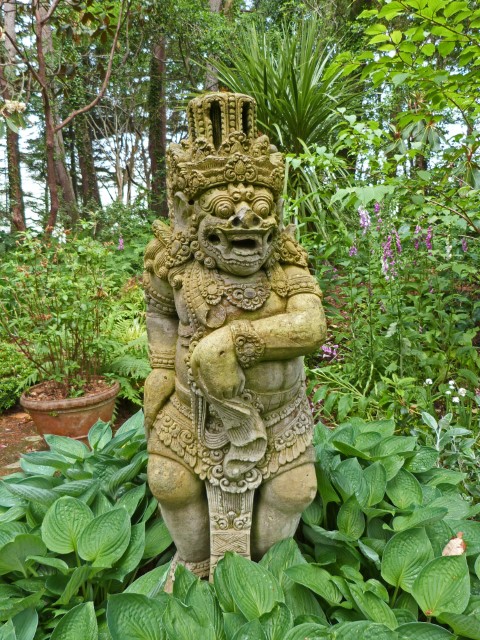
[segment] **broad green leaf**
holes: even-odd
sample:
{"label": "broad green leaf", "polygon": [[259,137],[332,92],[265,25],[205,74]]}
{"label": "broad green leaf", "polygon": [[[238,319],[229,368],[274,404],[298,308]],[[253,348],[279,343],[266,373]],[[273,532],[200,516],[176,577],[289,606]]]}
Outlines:
{"label": "broad green leaf", "polygon": [[385,467],[379,460],[366,468],[363,473],[364,478],[367,486],[368,492],[367,507],[371,507],[379,503],[384,498],[387,480]]}
{"label": "broad green leaf", "polygon": [[279,603],[268,613],[262,615],[259,620],[267,640],[284,640],[286,634],[293,626],[293,618],[292,614],[286,605],[282,603]]}
{"label": "broad green leaf", "polygon": [[102,450],[105,445],[112,439],[112,430],[109,423],[106,423],[100,420],[93,425],[89,431],[88,436],[88,440],[91,447],[94,451],[98,451]]}
{"label": "broad green leaf", "polygon": [[222,561],[225,578],[228,583],[231,596],[236,606],[245,616],[248,620],[252,620],[272,610],[275,604],[284,601],[284,596],[279,584],[275,577],[263,567],[239,555],[227,553]]}
{"label": "broad green leaf", "polygon": [[306,562],[299,549],[297,544],[293,538],[287,538],[277,543],[270,548],[260,561],[260,565],[264,566],[269,571],[274,575],[283,587],[286,580],[284,571],[289,567],[301,564]]}
{"label": "broad green leaf", "polygon": [[29,608],[16,615],[12,620],[17,640],[33,640],[38,626],[38,614],[34,608]]}
{"label": "broad green leaf", "polygon": [[239,613],[223,613],[224,629],[226,635],[228,639],[233,638],[235,635],[247,622],[243,614]]}
{"label": "broad green leaf", "polygon": [[10,620],[0,627],[0,640],[18,640],[16,635],[14,626],[12,620]]}
{"label": "broad green leaf", "polygon": [[435,449],[427,447],[422,447],[417,452],[416,450],[415,455],[408,459],[405,464],[405,468],[412,473],[417,473],[429,471],[431,469],[436,465],[439,457],[439,452]]}
{"label": "broad green leaf", "polygon": [[87,602],[79,605],[67,612],[59,622],[55,628],[50,640],[77,640],[81,639],[98,640],[98,629],[93,602]]}
{"label": "broad green leaf", "polygon": [[465,637],[474,640],[480,640],[480,621],[477,616],[472,615],[460,614],[446,613],[439,616],[439,622],[449,625],[457,635]]}
{"label": "broad green leaf", "polygon": [[380,623],[393,630],[398,626],[396,618],[393,612],[387,604],[372,591],[363,591],[362,586],[357,583],[350,583],[349,588],[356,605],[366,618],[374,622]]}
{"label": "broad green leaf", "polygon": [[[124,593],[117,595],[110,595],[107,606],[107,620],[109,630],[114,640],[166,640],[167,636],[161,621],[165,611],[169,597],[165,594],[160,594],[154,599],[138,594]],[[197,636],[193,635],[189,640],[193,640]]]}
{"label": "broad green leaf", "polygon": [[358,540],[363,534],[365,527],[365,517],[361,509],[355,496],[351,496],[341,507],[338,513],[337,520],[337,524],[339,531],[348,537],[353,540]]}
{"label": "broad green leaf", "polygon": [[409,453],[414,450],[416,444],[416,440],[414,437],[392,436],[381,440],[370,452],[372,458],[387,458],[394,455],[400,455]]}
{"label": "broad green leaf", "polygon": [[182,564],[178,563],[175,569],[174,575],[172,595],[178,600],[184,604],[187,596],[190,589],[198,580],[198,578]]}
{"label": "broad green leaf", "polygon": [[125,434],[131,434],[131,432],[136,432],[142,434],[144,431],[144,415],[142,410],[140,410],[123,423],[116,433],[116,437],[118,436],[122,436]]}
{"label": "broad green leaf", "polygon": [[18,535],[23,533],[28,533],[28,527],[24,523],[14,522],[9,522],[0,525],[0,548],[7,543],[11,541]]}
{"label": "broad green leaf", "polygon": [[128,593],[144,595],[152,598],[162,591],[166,579],[170,569],[170,563],[154,569],[140,577],[127,587],[124,593]]}
{"label": "broad green leaf", "polygon": [[383,624],[381,624],[365,621],[358,621],[356,622],[344,622],[334,626],[333,629],[334,636],[336,640],[391,640],[398,640],[398,637],[396,633]]}
{"label": "broad green leaf", "polygon": [[46,514],[41,527],[42,538],[48,549],[57,553],[67,554],[77,550],[79,538],[84,529],[93,519],[93,514],[89,507],[79,499],[68,496],[65,496],[58,499],[49,509]]}
{"label": "broad green leaf", "polygon": [[141,500],[144,498],[146,490],[146,484],[144,483],[128,491],[120,497],[116,504],[117,507],[124,507],[127,511],[130,517],[132,518]]}
{"label": "broad green leaf", "polygon": [[121,508],[110,511],[95,518],[89,523],[85,527],[80,535],[78,542],[78,553],[82,559],[92,562],[92,566],[97,567],[110,568],[117,561],[121,558],[128,546],[131,534],[131,526],[129,516],[125,509]]}
{"label": "broad green leaf", "polygon": [[339,604],[342,599],[342,594],[338,588],[332,580],[332,576],[327,571],[315,564],[310,564],[306,565],[302,564],[301,565],[290,567],[285,572],[288,577],[295,582],[308,588],[319,595],[330,604]]}
{"label": "broad green leaf", "polygon": [[216,633],[210,621],[207,621],[205,616],[201,616],[201,613],[190,607],[183,604],[175,598],[169,598],[162,620],[164,626],[169,640],[190,640],[197,637],[203,640],[216,640]]}
{"label": "broad green leaf", "polygon": [[142,559],[145,545],[145,523],[140,523],[131,527],[131,535],[128,547],[123,555],[115,565],[113,570],[107,574],[108,578],[122,580],[132,571],[138,567]]}
{"label": "broad green leaf", "polygon": [[480,553],[480,522],[471,520],[452,520],[448,520],[448,524],[455,534],[459,532],[463,532],[463,538],[466,544],[466,557],[474,556]]}
{"label": "broad green leaf", "polygon": [[266,638],[261,625],[259,621],[255,619],[247,623],[237,631],[235,635],[232,640],[266,640]]}
{"label": "broad green leaf", "polygon": [[10,493],[25,501],[37,503],[40,505],[48,507],[59,497],[50,489],[35,486],[24,483],[3,483]]}
{"label": "broad green leaf", "polygon": [[68,458],[75,460],[83,460],[91,454],[87,446],[78,440],[62,436],[48,434],[43,437],[52,451]]}
{"label": "broad green leaf", "polygon": [[45,592],[43,588],[40,589],[30,595],[23,598],[8,598],[0,599],[0,621],[8,620],[16,616],[27,609],[36,608],[39,604]]}
{"label": "broad green leaf", "polygon": [[204,627],[210,626],[214,629],[216,640],[225,640],[224,626],[222,613],[212,585],[204,581],[196,580],[189,589],[185,600],[185,604],[194,610],[199,621]]}
{"label": "broad green leaf", "polygon": [[313,623],[303,623],[290,630],[284,638],[284,640],[326,640],[331,638],[329,629],[320,625]]}
{"label": "broad green leaf", "polygon": [[39,564],[57,569],[61,573],[66,576],[70,569],[68,564],[59,558],[53,557],[33,556],[29,556],[26,560],[31,560]]}
{"label": "broad green leaf", "polygon": [[94,568],[89,565],[81,565],[74,570],[56,604],[68,605],[73,597],[77,594],[81,586],[88,580],[96,574],[99,570],[98,568]]}
{"label": "broad green leaf", "polygon": [[463,613],[468,603],[470,595],[470,581],[466,557],[462,556],[448,556],[436,558],[426,565],[418,575],[413,585],[412,594],[426,616],[436,616],[442,613]]}
{"label": "broad green leaf", "polygon": [[363,476],[363,470],[356,458],[350,458],[341,462],[331,473],[332,479],[341,493],[344,501],[354,494],[361,505],[365,504],[368,496],[368,491],[366,483]]}
{"label": "broad green leaf", "polygon": [[401,509],[405,509],[413,505],[422,505],[423,497],[421,486],[415,476],[402,467],[395,477],[387,483],[386,492],[388,496],[394,505]]}
{"label": "broad green leaf", "polygon": [[387,543],[382,558],[382,566],[381,570],[382,576],[387,582],[395,587],[401,587],[404,591],[411,592],[415,580],[421,570],[433,557],[433,551],[429,540],[424,529],[418,528],[398,533],[391,538]]}
{"label": "broad green leaf", "polygon": [[30,556],[43,556],[47,553],[47,548],[39,536],[31,534],[19,534],[10,542],[3,547],[0,554],[0,575],[4,575],[12,571],[22,573],[26,576],[26,568],[29,563],[27,559]]}
{"label": "broad green leaf", "polygon": [[387,458],[382,458],[381,462],[385,468],[386,472],[386,476],[387,482],[391,480],[396,476],[398,472],[402,467],[404,463],[405,459],[403,457],[395,455]]}
{"label": "broad green leaf", "polygon": [[425,508],[419,508],[414,511],[409,516],[399,516],[393,519],[393,529],[398,532],[418,527],[429,525],[443,519],[447,513],[447,509],[438,507],[434,508],[427,507]]}
{"label": "broad green leaf", "polygon": [[172,543],[172,539],[164,521],[160,518],[148,525],[145,536],[145,547],[143,557],[144,559],[148,559],[156,557],[165,551]]}
{"label": "broad green leaf", "polygon": [[447,630],[435,624],[429,623],[412,622],[412,623],[403,624],[396,629],[400,640],[447,640],[451,639],[454,640],[454,636]]}

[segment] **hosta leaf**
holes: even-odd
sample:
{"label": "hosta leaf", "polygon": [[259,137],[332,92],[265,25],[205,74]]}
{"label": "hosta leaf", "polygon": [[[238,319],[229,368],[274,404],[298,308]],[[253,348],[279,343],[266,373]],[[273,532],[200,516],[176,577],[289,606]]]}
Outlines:
{"label": "hosta leaf", "polygon": [[253,620],[247,623],[239,629],[235,635],[234,634],[233,640],[266,640],[264,632],[260,623],[258,620]]}
{"label": "hosta leaf", "polygon": [[44,589],[40,589],[34,593],[23,598],[9,598],[0,600],[0,621],[8,620],[8,619],[13,618],[25,610],[37,607],[41,600],[44,594]]}
{"label": "hosta leaf", "polygon": [[363,534],[365,527],[365,517],[361,509],[355,496],[351,496],[341,507],[337,516],[337,525],[340,532],[353,540],[358,540]]}
{"label": "hosta leaf", "polygon": [[370,450],[370,454],[373,459],[387,458],[394,455],[400,455],[409,453],[414,450],[416,443],[415,437],[391,436],[386,438],[381,441],[375,447]]}
{"label": "hosta leaf", "polygon": [[79,538],[84,529],[93,519],[93,514],[89,507],[83,502],[76,498],[65,496],[58,499],[48,510],[43,521],[41,528],[42,539],[50,550],[62,554],[67,554],[77,550]]}
{"label": "hosta leaf", "polygon": [[78,553],[82,559],[92,562],[92,566],[97,567],[110,568],[118,560],[119,560],[127,548],[130,540],[131,532],[131,528],[130,519],[125,509],[121,508],[110,511],[95,518],[89,523],[85,527],[80,535],[78,542]]}
{"label": "hosta leaf", "polygon": [[293,618],[292,614],[286,605],[282,603],[279,603],[268,613],[262,615],[259,620],[263,629],[266,639],[267,640],[284,640],[286,634],[293,626]]}
{"label": "hosta leaf", "polygon": [[368,490],[368,496],[366,506],[371,507],[379,503],[384,497],[386,489],[387,477],[384,465],[379,461],[378,461],[368,466],[364,471],[363,474]]}
{"label": "hosta leaf", "polygon": [[214,629],[216,640],[225,640],[223,617],[221,609],[217,599],[212,585],[204,581],[196,580],[190,588],[186,596],[185,604],[190,607],[195,611],[199,621],[202,625],[206,627],[210,626]]}
{"label": "hosta leaf", "polygon": [[4,575],[12,571],[21,572],[26,576],[26,567],[29,561],[26,559],[30,556],[42,556],[46,555],[47,549],[40,536],[29,534],[19,534],[10,542],[3,547],[0,554],[0,575]]}
{"label": "hosta leaf", "polygon": [[28,533],[28,527],[23,523],[13,522],[9,522],[0,525],[0,548],[7,543],[14,539],[18,535],[24,533]]}
{"label": "hosta leaf", "polygon": [[68,574],[70,568],[69,568],[68,564],[59,558],[52,557],[34,556],[29,556],[26,560],[32,560],[37,563],[46,566],[54,568],[64,575]]}
{"label": "hosta leaf", "polygon": [[224,577],[227,582],[232,599],[237,607],[245,616],[248,620],[252,620],[272,610],[275,604],[284,601],[284,596],[279,584],[275,577],[263,567],[239,555],[227,553],[222,561]]}
{"label": "hosta leaf", "polygon": [[344,622],[334,626],[333,629],[335,640],[358,640],[362,639],[375,640],[398,640],[398,637],[395,631],[390,630],[387,626],[366,621],[358,621],[354,622]]}
{"label": "hosta leaf", "polygon": [[47,434],[44,437],[50,449],[54,452],[74,460],[83,460],[90,455],[90,451],[86,445],[77,440],[63,436]]}
{"label": "hosta leaf", "polygon": [[326,627],[313,623],[304,623],[294,627],[288,632],[284,638],[284,640],[324,640],[331,638],[330,631]]}
{"label": "hosta leaf", "polygon": [[98,629],[93,602],[87,602],[76,606],[63,616],[55,628],[50,640],[77,640],[81,639],[98,640]]}
{"label": "hosta leaf", "polygon": [[[161,621],[169,598],[166,594],[160,594],[154,599],[139,594],[125,593],[109,596],[107,608],[107,617],[108,627],[113,640],[166,640],[167,636]],[[194,634],[189,640],[195,639]]]}
{"label": "hosta leaf", "polygon": [[15,631],[12,620],[10,620],[0,627],[0,640],[18,640]]}
{"label": "hosta leaf", "polygon": [[188,592],[193,585],[198,582],[198,578],[183,565],[179,563],[176,567],[174,573],[173,596],[184,603]]}
{"label": "hosta leaf", "polygon": [[387,483],[386,494],[394,505],[401,509],[405,509],[413,505],[422,505],[423,497],[421,486],[415,476],[405,469],[401,468],[395,477]]}
{"label": "hosta leaf", "polygon": [[480,553],[480,522],[468,520],[449,520],[448,523],[454,533],[463,532],[463,538],[466,544],[466,556],[473,556]]}
{"label": "hosta leaf", "polygon": [[38,614],[34,608],[29,608],[16,615],[12,620],[17,640],[33,640],[38,626]]}
{"label": "hosta leaf", "polygon": [[3,483],[9,492],[21,499],[30,502],[34,502],[47,507],[51,505],[58,497],[53,490],[39,487],[23,483]]}
{"label": "hosta leaf", "polygon": [[363,591],[362,586],[356,583],[350,583],[349,588],[356,605],[366,618],[374,622],[380,623],[393,630],[397,627],[397,621],[393,612],[387,604],[372,591]]}
{"label": "hosta leaf", "polygon": [[400,640],[447,640],[451,639],[454,640],[454,636],[447,630],[437,625],[429,623],[412,622],[412,623],[403,624],[396,629]]}
{"label": "hosta leaf", "polygon": [[147,452],[142,452],[133,459],[131,463],[120,469],[112,474],[108,482],[108,492],[113,495],[122,484],[134,479],[145,466],[148,456]]}
{"label": "hosta leaf", "polygon": [[170,563],[156,568],[145,574],[133,582],[123,593],[130,593],[148,596],[152,598],[162,591],[170,568]]}
{"label": "hosta leaf", "polygon": [[93,425],[89,431],[88,436],[88,440],[91,447],[94,451],[100,451],[112,438],[112,430],[109,423],[104,422],[100,420]]}
{"label": "hosta leaf", "polygon": [[133,516],[140,502],[145,495],[146,489],[146,484],[144,484],[137,486],[123,494],[117,502],[116,506],[120,507],[124,507],[127,511],[130,517],[134,517]]}
{"label": "hosta leaf", "polygon": [[455,614],[449,613],[447,614],[443,614],[439,617],[439,621],[450,626],[456,634],[474,640],[480,640],[480,621],[475,615]]}
{"label": "hosta leaf", "polygon": [[419,508],[414,511],[408,516],[398,516],[394,519],[392,524],[395,531],[398,532],[418,527],[426,526],[434,523],[444,518],[447,512],[447,509],[438,507],[434,508],[427,507],[425,508]]}
{"label": "hosta leaf", "polygon": [[415,455],[408,459],[405,464],[405,468],[412,473],[419,473],[428,471],[434,467],[439,457],[439,453],[436,449],[428,447],[421,447],[417,452],[416,450]]}
{"label": "hosta leaf", "polygon": [[172,543],[172,539],[166,525],[162,519],[158,519],[147,527],[145,538],[145,547],[143,557],[145,559],[153,558],[159,555],[169,547]]}
{"label": "hosta leaf", "polygon": [[330,604],[339,604],[342,599],[342,595],[340,591],[333,581],[331,576],[328,572],[317,565],[313,564],[303,565],[304,564],[288,568],[285,573],[291,580],[308,588],[319,595]]}
{"label": "hosta leaf", "polygon": [[296,542],[291,537],[274,544],[261,559],[259,563],[272,573],[279,581],[282,586],[286,580],[284,571],[289,567],[301,564],[307,564],[300,551]]}
{"label": "hosta leaf", "polygon": [[116,564],[113,570],[106,575],[110,579],[123,580],[126,575],[138,567],[142,559],[145,545],[145,523],[140,523],[131,527],[131,535],[129,544],[124,554]]}
{"label": "hosta leaf", "polygon": [[463,613],[468,603],[470,595],[470,579],[465,555],[459,556],[448,556],[436,558],[426,565],[418,575],[413,585],[412,594],[426,616],[436,616],[442,613]]}
{"label": "hosta leaf", "polygon": [[162,620],[164,626],[169,640],[190,640],[197,637],[203,640],[216,640],[216,634],[211,622],[194,609],[183,604],[175,598],[170,598],[167,604]]}
{"label": "hosta leaf", "polygon": [[404,591],[411,592],[415,580],[421,570],[433,557],[433,552],[432,547],[424,529],[422,528],[408,530],[395,535],[388,541],[383,554],[381,572],[383,577],[387,582],[395,587],[401,587]]}

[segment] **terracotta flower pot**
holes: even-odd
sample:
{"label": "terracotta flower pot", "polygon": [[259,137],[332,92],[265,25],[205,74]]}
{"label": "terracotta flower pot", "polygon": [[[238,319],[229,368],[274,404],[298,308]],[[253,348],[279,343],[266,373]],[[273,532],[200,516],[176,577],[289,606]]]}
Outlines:
{"label": "terracotta flower pot", "polygon": [[32,390],[42,385],[37,385],[21,395],[20,403],[24,409],[28,411],[40,435],[51,434],[59,435],[81,440],[86,440],[89,429],[99,420],[109,422],[112,418],[116,397],[120,389],[119,383],[115,382],[112,386],[95,394],[82,397],[70,398],[59,400],[39,400],[27,396]]}

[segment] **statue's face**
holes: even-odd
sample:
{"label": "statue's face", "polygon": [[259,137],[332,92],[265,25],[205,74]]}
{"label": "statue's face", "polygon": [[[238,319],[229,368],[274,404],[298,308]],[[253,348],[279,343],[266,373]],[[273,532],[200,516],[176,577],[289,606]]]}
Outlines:
{"label": "statue's face", "polygon": [[220,188],[213,188],[203,194],[196,203],[196,209],[200,220],[198,240],[202,251],[208,256],[214,258],[220,270],[236,275],[247,276],[257,272],[267,260],[272,250],[274,241],[279,229],[279,224],[276,205],[272,192],[268,188],[239,184],[230,184]]}

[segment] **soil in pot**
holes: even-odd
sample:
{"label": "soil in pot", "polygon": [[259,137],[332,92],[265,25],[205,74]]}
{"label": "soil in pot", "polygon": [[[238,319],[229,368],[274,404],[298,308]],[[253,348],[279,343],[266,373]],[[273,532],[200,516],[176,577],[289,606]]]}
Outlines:
{"label": "soil in pot", "polygon": [[60,435],[85,440],[89,430],[98,420],[111,421],[115,404],[115,400],[120,388],[118,382],[112,383],[104,379],[98,378],[85,387],[85,394],[79,397],[65,398],[64,387],[53,381],[44,382],[34,386],[23,394],[20,400],[21,405],[28,411],[32,418],[38,431],[41,435],[50,434]]}

